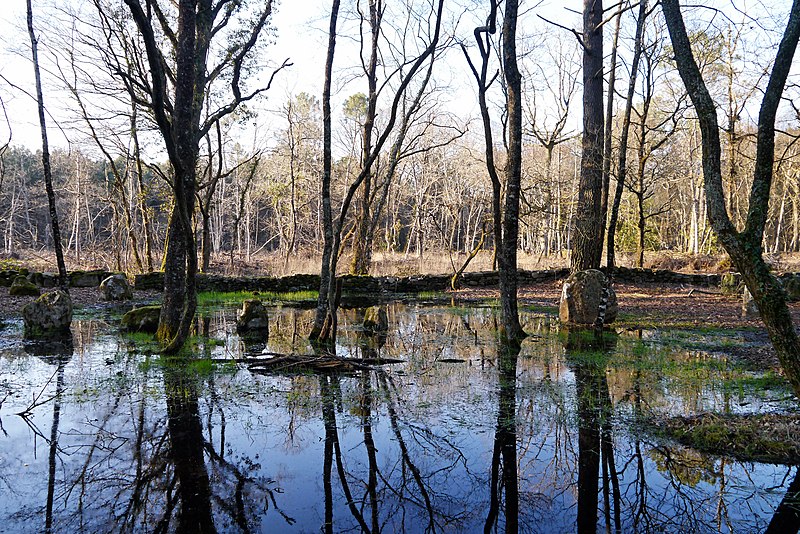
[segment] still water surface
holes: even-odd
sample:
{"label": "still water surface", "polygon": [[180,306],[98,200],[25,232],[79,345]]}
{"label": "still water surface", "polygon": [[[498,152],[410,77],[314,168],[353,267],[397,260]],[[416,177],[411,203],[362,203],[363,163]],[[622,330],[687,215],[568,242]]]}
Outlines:
{"label": "still water surface", "polygon": [[[518,352],[499,347],[493,336],[497,321],[491,308],[457,308],[396,304],[389,307],[390,331],[385,339],[366,338],[358,329],[359,313],[348,310],[337,352],[342,356],[399,358],[405,362],[347,374],[255,374],[233,363],[164,364],[141,339],[119,336],[113,326],[97,319],[73,322],[74,348],[66,351],[23,345],[19,323],[0,332],[0,528],[4,532],[478,532],[482,531],[559,532],[592,531],[647,532],[761,532],[770,524],[798,471],[795,467],[748,463],[704,455],[652,436],[638,423],[644,416],[693,414],[706,411],[745,412],[786,411],[785,391],[771,394],[736,386],[748,374],[728,364],[723,353],[703,351],[709,337],[685,333],[680,344],[657,333],[623,332],[604,352],[579,350],[555,333],[556,323],[543,314],[523,316],[526,331],[534,334]],[[225,359],[267,353],[311,353],[304,338],[313,317],[310,311],[276,307],[272,313],[271,336],[267,346],[246,346],[235,334],[233,309],[208,309],[193,350],[199,358]]]}

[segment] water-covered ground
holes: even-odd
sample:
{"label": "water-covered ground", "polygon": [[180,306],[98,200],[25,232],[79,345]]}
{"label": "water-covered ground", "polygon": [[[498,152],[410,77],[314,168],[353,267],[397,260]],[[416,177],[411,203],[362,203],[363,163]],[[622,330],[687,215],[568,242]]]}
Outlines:
{"label": "water-covered ground", "polygon": [[557,323],[543,314],[522,317],[530,336],[518,353],[498,345],[494,338],[496,320],[492,308],[458,308],[396,304],[388,307],[390,330],[386,339],[368,338],[359,331],[357,311],[347,311],[338,351],[340,356],[400,358],[405,362],[347,374],[278,373],[253,375],[245,366],[217,361],[262,353],[311,353],[305,340],[313,312],[288,308],[274,308],[268,346],[246,346],[235,333],[233,309],[207,310],[191,343],[198,361],[183,365],[162,360],[143,336],[120,336],[111,320],[75,320],[73,349],[23,344],[20,323],[0,331],[0,532],[202,532],[469,532],[514,530],[529,532],[619,531],[624,532],[761,532],[769,525],[799,470],[795,467],[749,463],[702,454],[654,436],[639,423],[653,415],[693,414],[702,412],[755,413],[794,410],[786,388],[763,389],[764,376],[726,361],[725,344],[741,342],[729,332],[623,332],[603,350],[586,349],[580,338],[556,332]]}

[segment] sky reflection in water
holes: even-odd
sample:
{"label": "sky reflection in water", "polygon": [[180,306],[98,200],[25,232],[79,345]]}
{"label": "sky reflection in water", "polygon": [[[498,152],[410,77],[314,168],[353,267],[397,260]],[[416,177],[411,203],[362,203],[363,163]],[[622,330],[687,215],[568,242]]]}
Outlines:
{"label": "sky reflection in water", "polygon": [[[491,309],[424,308],[397,304],[389,307],[390,332],[386,340],[369,340],[358,332],[356,311],[348,311],[338,352],[342,355],[396,357],[407,362],[374,371],[340,375],[288,374],[265,376],[231,365],[165,365],[100,321],[74,322],[74,349],[58,356],[51,347],[38,351],[19,342],[20,324],[4,329],[0,351],[0,517],[8,532],[210,531],[316,532],[371,531],[398,532],[474,532],[478,531],[567,532],[582,530],[701,532],[765,530],[795,477],[797,469],[708,457],[631,429],[641,413],[691,414],[701,411],[771,411],[783,407],[769,398],[720,386],[735,373],[717,356],[670,347],[637,334],[623,334],[605,354],[566,348],[544,316],[524,316],[526,330],[539,336],[523,343],[520,353],[498,346],[492,335],[495,320]],[[238,357],[245,351],[310,352],[303,336],[310,328],[311,311],[275,309],[267,347],[245,347],[234,333],[232,310],[214,310],[199,326],[215,341],[196,341],[198,357]]]}

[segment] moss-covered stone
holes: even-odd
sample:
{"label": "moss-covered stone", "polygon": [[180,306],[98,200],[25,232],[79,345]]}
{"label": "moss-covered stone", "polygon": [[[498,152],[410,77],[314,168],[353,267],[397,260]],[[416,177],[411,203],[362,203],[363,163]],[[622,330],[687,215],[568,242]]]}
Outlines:
{"label": "moss-covered stone", "polygon": [[0,286],[6,287],[10,287],[15,279],[19,276],[25,276],[28,274],[28,270],[24,268],[12,268],[0,270]]}
{"label": "moss-covered stone", "polygon": [[68,293],[62,290],[57,290],[43,294],[34,301],[22,307],[22,314],[24,323],[25,337],[29,339],[45,338],[50,339],[68,336],[73,312],[72,301]]}
{"label": "moss-covered stone", "polygon": [[39,296],[41,293],[38,287],[27,279],[25,276],[20,275],[15,278],[9,290],[9,294],[12,296]]}
{"label": "moss-covered stone", "polygon": [[156,305],[135,308],[124,314],[121,320],[121,326],[123,330],[130,332],[137,332],[154,333],[158,330],[159,319],[161,311],[161,306]]}
{"label": "moss-covered stone", "polygon": [[40,272],[29,272],[26,277],[30,282],[38,286],[43,287],[43,274]]}
{"label": "moss-covered stone", "polygon": [[117,301],[130,300],[132,297],[132,292],[126,276],[123,274],[115,274],[104,279],[100,284],[99,289],[104,300],[109,301]]}

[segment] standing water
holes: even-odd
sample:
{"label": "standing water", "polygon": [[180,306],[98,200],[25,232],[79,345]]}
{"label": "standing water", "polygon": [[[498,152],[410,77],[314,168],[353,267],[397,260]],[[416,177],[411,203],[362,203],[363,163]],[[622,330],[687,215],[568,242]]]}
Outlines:
{"label": "standing water", "polygon": [[339,357],[392,358],[403,362],[342,372],[309,372],[288,365],[257,374],[234,360],[280,354],[312,354],[305,340],[314,312],[283,307],[271,310],[270,340],[264,345],[248,345],[235,334],[233,309],[206,310],[190,343],[194,361],[178,363],[161,359],[145,336],[124,336],[100,320],[74,321],[72,347],[25,345],[19,323],[6,327],[0,345],[0,527],[3,532],[468,532],[491,531],[550,532],[600,531],[635,532],[759,532],[767,528],[799,471],[794,467],[746,462],[703,454],[655,435],[647,422],[653,418],[704,412],[754,413],[792,409],[756,390],[729,386],[747,373],[729,365],[723,354],[705,351],[701,342],[665,342],[657,332],[623,332],[602,350],[582,348],[545,315],[523,315],[525,330],[533,335],[517,350],[497,345],[495,310],[485,307],[451,308],[395,304],[388,307],[390,330],[385,337],[366,336],[356,311],[347,311],[337,349]]}

